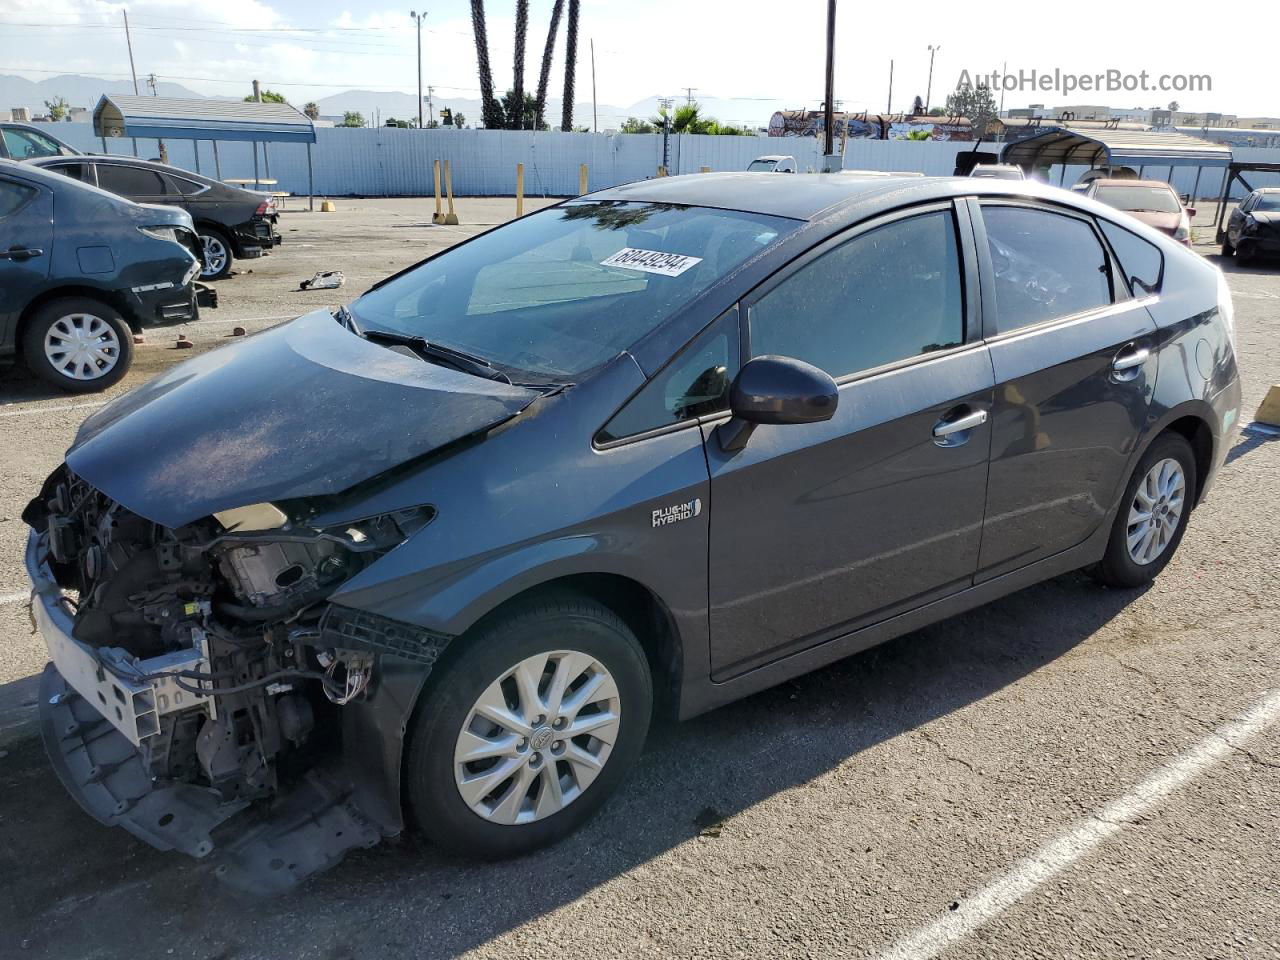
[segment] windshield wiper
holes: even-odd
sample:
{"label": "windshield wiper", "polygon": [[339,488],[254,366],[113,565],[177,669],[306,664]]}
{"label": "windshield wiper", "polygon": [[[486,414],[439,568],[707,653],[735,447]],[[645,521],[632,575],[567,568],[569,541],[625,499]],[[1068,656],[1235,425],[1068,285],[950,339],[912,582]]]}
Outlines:
{"label": "windshield wiper", "polygon": [[339,305],[332,315],[344,327],[358,336],[364,336],[354,317],[345,305]]}
{"label": "windshield wiper", "polygon": [[426,358],[481,378],[511,384],[510,378],[483,359],[443,345],[433,343],[420,336],[376,329],[367,329],[360,334],[367,340],[376,340],[409,346]]}

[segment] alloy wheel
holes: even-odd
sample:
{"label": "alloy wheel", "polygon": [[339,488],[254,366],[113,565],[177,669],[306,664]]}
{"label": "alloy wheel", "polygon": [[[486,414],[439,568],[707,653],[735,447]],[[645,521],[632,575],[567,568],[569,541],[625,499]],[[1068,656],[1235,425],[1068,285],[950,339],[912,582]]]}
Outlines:
{"label": "alloy wheel", "polygon": [[1182,465],[1174,458],[1165,458],[1153,465],[1137,488],[1129,512],[1127,526],[1127,545],[1130,557],[1136,564],[1145,565],[1152,563],[1162,555],[1175,535],[1185,506],[1186,479]]}
{"label": "alloy wheel", "polygon": [[46,358],[54,370],[71,380],[86,381],[99,379],[114,369],[121,355],[121,344],[116,331],[112,325],[102,318],[91,314],[75,313],[58,318],[50,327],[44,338],[44,350]]}
{"label": "alloy wheel", "polygon": [[226,268],[227,261],[227,251],[225,243],[218,237],[213,235],[202,235],[201,239],[204,251],[202,277],[208,277],[216,275]]}
{"label": "alloy wheel", "polygon": [[601,662],[587,654],[566,649],[529,656],[490,684],[474,703],[457,738],[454,755],[455,785],[467,807],[490,822],[506,825],[530,823],[551,816],[578,799],[604,769],[619,733],[621,702],[615,680]]}

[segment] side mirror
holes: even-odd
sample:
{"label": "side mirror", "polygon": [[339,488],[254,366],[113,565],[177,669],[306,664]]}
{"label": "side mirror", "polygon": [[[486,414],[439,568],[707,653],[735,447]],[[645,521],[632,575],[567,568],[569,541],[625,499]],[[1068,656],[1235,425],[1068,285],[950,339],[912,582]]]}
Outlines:
{"label": "side mirror", "polygon": [[797,359],[777,356],[762,356],[751,360],[742,367],[732,384],[730,392],[731,419],[716,429],[721,449],[734,452],[744,446],[757,425],[764,424],[778,425],[822,422],[831,419],[837,408],[839,393],[835,381],[821,369]]}
{"label": "side mirror", "polygon": [[1196,208],[1192,207],[1186,207],[1185,211],[1188,217],[1193,218],[1196,216]]}

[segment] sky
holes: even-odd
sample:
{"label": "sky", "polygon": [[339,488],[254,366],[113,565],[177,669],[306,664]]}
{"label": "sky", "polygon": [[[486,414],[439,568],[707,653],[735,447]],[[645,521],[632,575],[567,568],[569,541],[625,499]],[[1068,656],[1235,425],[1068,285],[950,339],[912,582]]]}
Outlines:
{"label": "sky", "polygon": [[[1111,69],[1128,74],[1209,75],[1211,91],[1006,92],[1004,106],[1093,104],[1127,107],[1163,105],[1176,100],[1182,110],[1227,112],[1241,116],[1280,115],[1280,90],[1268,57],[1252,55],[1227,37],[1213,38],[1210,16],[1198,16],[1196,30],[1146,4],[1118,4],[1099,15],[1063,6],[995,1],[961,7],[952,0],[918,0],[909,7],[842,1],[837,23],[836,99],[847,109],[883,111],[889,105],[889,61],[894,61],[892,110],[903,110],[929,87],[930,44],[935,45],[931,102],[939,104],[965,70],[972,77],[1001,69],[1091,75]],[[39,80],[64,72],[127,79],[130,67],[120,11],[128,9],[137,69],[208,95],[240,95],[255,77],[296,104],[351,88],[413,92],[417,84],[415,30],[407,6],[393,8],[381,0],[363,8],[344,0],[225,0],[213,4],[179,0],[145,0],[123,4],[101,0],[0,0],[0,71]],[[591,99],[589,40],[595,40],[598,101],[624,107],[654,95],[732,98],[716,110],[721,121],[763,124],[778,101],[815,109],[822,97],[826,4],[823,0],[582,0],[576,100]],[[433,0],[423,23],[423,76],[444,98],[479,96],[468,0]],[[499,93],[511,84],[515,0],[487,0],[490,56]],[[1280,5],[1273,0],[1242,0],[1231,7],[1230,33],[1278,34]],[[525,87],[535,88],[553,0],[531,0]],[[558,97],[563,77],[564,30],[562,23],[551,87]]]}

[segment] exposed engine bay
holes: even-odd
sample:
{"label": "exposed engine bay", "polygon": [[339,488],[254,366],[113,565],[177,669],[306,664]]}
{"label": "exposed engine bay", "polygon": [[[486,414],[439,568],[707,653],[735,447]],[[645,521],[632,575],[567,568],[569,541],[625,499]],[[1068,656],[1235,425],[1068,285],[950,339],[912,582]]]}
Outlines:
{"label": "exposed engine bay", "polygon": [[[430,508],[404,510],[326,529],[308,527],[306,506],[258,504],[171,529],[136,515],[63,468],[52,476],[25,516],[36,531],[59,595],[56,602],[71,622],[70,635],[41,621],[56,672],[49,703],[63,763],[58,773],[84,807],[105,822],[112,816],[147,841],[203,856],[215,847],[207,831],[250,806],[278,807],[293,794],[317,794],[332,817],[354,819],[347,831],[366,845],[380,836],[350,804],[340,810],[347,790],[339,780],[319,778],[341,752],[343,708],[367,699],[381,653],[400,653],[395,625],[369,623],[371,616],[326,602],[334,590],[431,520]],[[190,841],[163,835],[180,813],[201,821]],[[129,812],[147,803],[166,807],[153,825]],[[296,814],[316,820],[316,803],[300,803]],[[342,854],[331,849],[318,855],[317,870]],[[106,740],[105,719],[126,742]],[[310,870],[288,862],[294,880]],[[94,800],[104,786],[111,795]]]}

